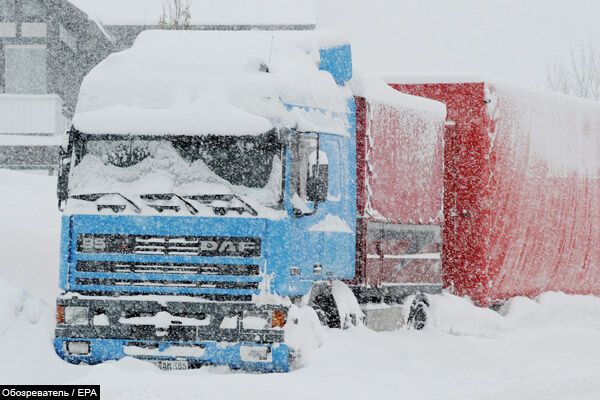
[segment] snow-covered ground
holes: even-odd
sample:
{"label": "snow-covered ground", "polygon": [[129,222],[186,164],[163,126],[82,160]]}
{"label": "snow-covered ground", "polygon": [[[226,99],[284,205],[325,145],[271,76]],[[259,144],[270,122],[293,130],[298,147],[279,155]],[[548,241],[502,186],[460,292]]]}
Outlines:
{"label": "snow-covered ground", "polygon": [[56,209],[54,178],[0,170],[0,384],[37,383],[101,384],[103,399],[261,399],[272,398],[295,399],[413,399],[599,399],[600,393],[600,298],[547,293],[534,300],[515,298],[499,312],[474,307],[466,300],[446,294],[432,298],[431,323],[424,332],[403,330],[377,334],[363,327],[346,330],[322,330],[322,347],[307,352],[302,368],[287,374],[256,375],[230,371],[225,368],[204,368],[199,370],[164,372],[151,365],[135,360],[112,362],[97,366],[72,366],[55,357],[51,344],[53,324],[53,299],[56,293],[58,261],[59,215]]}

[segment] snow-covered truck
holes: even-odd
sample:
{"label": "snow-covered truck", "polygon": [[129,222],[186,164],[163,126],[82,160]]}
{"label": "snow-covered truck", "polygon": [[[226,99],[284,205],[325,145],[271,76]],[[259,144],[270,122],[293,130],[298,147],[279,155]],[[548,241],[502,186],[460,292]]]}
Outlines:
{"label": "snow-covered truck", "polygon": [[[362,274],[355,278],[356,263],[364,264],[372,256],[362,251],[367,246],[377,246],[371,239],[387,232],[397,241],[389,244],[402,265],[414,261],[407,275],[392,273],[393,287],[413,289],[388,292],[398,300],[425,286],[435,291],[441,288],[438,237],[441,207],[441,186],[427,189],[428,182],[438,182],[442,166],[431,159],[438,150],[446,112],[443,104],[398,93],[379,80],[352,78],[351,46],[335,32],[311,31],[267,31],[183,32],[150,31],[141,34],[131,49],[111,55],[88,74],[83,83],[67,146],[62,151],[58,188],[59,206],[63,209],[60,274],[61,295],[57,301],[56,353],[68,362],[92,364],[128,356],[149,360],[166,369],[217,363],[257,371],[288,371],[293,353],[285,335],[300,319],[290,314],[294,303],[310,302],[325,322],[339,325],[362,312],[344,300],[351,291],[339,280],[346,280],[361,299],[383,299],[372,291],[373,284]],[[391,170],[380,182],[403,185],[390,208],[372,173],[368,181],[362,172],[376,167],[382,175],[389,164],[365,161],[386,154],[372,146],[400,146],[402,139],[418,133],[425,135],[415,147],[426,170],[420,178],[421,189],[431,194],[424,211],[396,213],[404,219],[385,220],[396,206],[415,199],[408,193],[414,181],[399,181],[415,154],[389,159]],[[371,100],[389,134],[403,135],[393,140],[365,129],[366,102]],[[425,226],[412,231],[399,223]],[[416,240],[418,245],[406,247],[406,240]],[[363,104],[357,116],[356,102]],[[363,125],[356,130],[357,117]]]}
{"label": "snow-covered truck", "polygon": [[427,78],[386,77],[392,87],[403,92],[443,102],[447,107],[449,125],[444,138],[444,202],[443,265],[444,285],[460,296],[466,295],[482,306],[493,306],[515,296],[535,296],[546,291],[561,291],[572,294],[600,294],[600,230],[596,227],[600,217],[600,106],[597,102],[546,92],[525,90],[470,77],[444,79],[437,77]]}

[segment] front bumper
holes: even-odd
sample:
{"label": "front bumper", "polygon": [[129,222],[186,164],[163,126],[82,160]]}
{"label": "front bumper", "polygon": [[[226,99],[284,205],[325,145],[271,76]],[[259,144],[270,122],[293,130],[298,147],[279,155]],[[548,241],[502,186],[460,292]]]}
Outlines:
{"label": "front bumper", "polygon": [[[283,329],[245,329],[242,323],[244,312],[268,312],[286,307],[271,305],[258,306],[251,303],[227,303],[170,301],[166,302],[139,300],[59,298],[56,305],[66,307],[81,307],[88,310],[88,325],[74,325],[58,324],[55,331],[55,350],[63,360],[73,363],[97,364],[104,361],[115,360],[128,356],[151,361],[170,360],[186,360],[190,367],[205,365],[227,365],[232,368],[261,372],[288,372],[291,353],[284,341]],[[152,317],[144,320],[144,316],[162,315],[175,316],[173,323],[152,324]],[[87,347],[87,352],[70,352],[70,342],[77,342]],[[191,325],[185,322],[188,318],[202,316],[205,323]],[[223,328],[224,319],[234,317],[238,321]],[[98,315],[102,315],[102,324],[95,324]]]}

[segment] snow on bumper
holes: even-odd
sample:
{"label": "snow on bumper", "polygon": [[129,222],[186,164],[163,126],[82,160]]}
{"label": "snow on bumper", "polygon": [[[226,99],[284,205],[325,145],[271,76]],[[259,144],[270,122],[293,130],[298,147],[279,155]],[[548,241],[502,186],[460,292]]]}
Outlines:
{"label": "snow on bumper", "polygon": [[[192,368],[204,365],[226,365],[232,368],[258,372],[288,372],[290,367],[290,351],[287,345],[282,343],[267,344],[214,342],[205,341],[199,342],[136,341],[117,339],[91,339],[56,337],[54,343],[56,353],[65,361],[76,364],[84,362],[91,365],[113,360],[119,360],[127,356],[149,361],[186,360]],[[68,351],[71,343],[82,344],[88,349],[86,354],[73,354]]]}
{"label": "snow on bumper", "polygon": [[274,327],[271,315],[287,315],[287,308],[276,305],[257,305],[250,303],[174,302],[134,301],[130,300],[59,298],[57,302],[57,324],[54,343],[57,354],[67,362],[95,364],[110,360],[117,360],[127,356],[152,361],[183,360],[191,367],[203,365],[227,365],[231,367],[260,372],[285,372],[289,370],[290,350],[284,342],[284,330]]}

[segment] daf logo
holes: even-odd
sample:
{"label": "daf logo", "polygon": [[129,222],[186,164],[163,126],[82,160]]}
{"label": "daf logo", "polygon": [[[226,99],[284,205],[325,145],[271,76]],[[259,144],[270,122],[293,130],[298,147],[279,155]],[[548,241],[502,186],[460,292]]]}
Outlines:
{"label": "daf logo", "polygon": [[256,257],[260,256],[261,250],[261,242],[259,238],[229,238],[207,237],[198,238],[198,254],[204,256],[231,256],[252,257]]}
{"label": "daf logo", "polygon": [[199,246],[200,252],[208,252],[231,253],[239,253],[254,252],[258,247],[256,243],[252,242],[237,242],[226,240],[219,243],[219,242],[211,240],[201,240]]}

